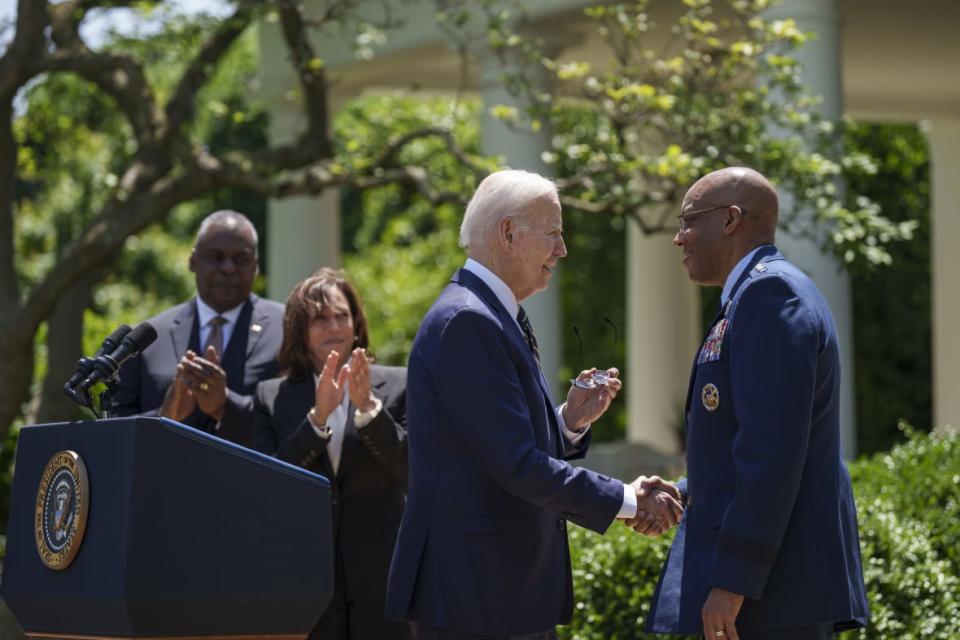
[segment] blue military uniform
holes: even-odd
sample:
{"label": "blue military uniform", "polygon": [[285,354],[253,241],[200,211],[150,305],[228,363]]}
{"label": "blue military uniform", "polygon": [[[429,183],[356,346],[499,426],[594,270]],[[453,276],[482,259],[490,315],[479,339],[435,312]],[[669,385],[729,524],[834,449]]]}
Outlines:
{"label": "blue military uniform", "polygon": [[739,632],[833,623],[835,631],[864,625],[869,614],[862,574],[856,514],[850,480],[842,459],[839,422],[840,366],[837,333],[828,305],[809,278],[783,258],[772,245],[756,252],[712,325],[693,364],[686,405],[688,478],[680,484],[688,504],[658,585],[645,627],[654,632],[697,634],[702,630],[701,609],[711,589],[717,587],[746,596],[736,624]]}

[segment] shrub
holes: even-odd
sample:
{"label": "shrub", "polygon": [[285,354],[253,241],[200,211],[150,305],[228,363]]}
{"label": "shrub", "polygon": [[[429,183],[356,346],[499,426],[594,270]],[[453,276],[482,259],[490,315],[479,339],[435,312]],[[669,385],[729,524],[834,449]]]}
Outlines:
{"label": "shrub", "polygon": [[[945,640],[958,637],[956,626],[960,613],[960,437],[928,435],[900,425],[908,440],[890,451],[857,461],[850,467],[858,508],[864,573],[872,615],[868,628],[843,634],[844,639]],[[636,535],[617,524],[603,537],[573,526],[570,531],[576,609],[571,625],[560,628],[560,637],[569,640],[600,640],[653,639],[661,636],[641,633],[653,591],[674,534],[651,539]]]}
{"label": "shrub", "polygon": [[604,537],[572,525],[569,529],[574,582],[575,602],[574,618],[571,625],[559,628],[559,637],[570,640],[624,640],[661,638],[656,634],[643,634],[641,630],[650,607],[650,600],[673,537],[673,531],[658,538],[647,538],[634,533],[619,523],[614,523]]}

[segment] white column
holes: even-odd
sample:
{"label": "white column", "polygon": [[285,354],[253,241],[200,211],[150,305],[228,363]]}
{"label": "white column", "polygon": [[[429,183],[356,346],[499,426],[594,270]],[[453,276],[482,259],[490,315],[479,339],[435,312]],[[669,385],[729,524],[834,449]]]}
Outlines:
{"label": "white column", "polygon": [[960,330],[960,301],[958,279],[960,272],[960,253],[956,250],[960,243],[960,119],[936,119],[930,123],[928,133],[931,174],[932,302],[933,310],[932,327],[933,411],[934,427],[949,425],[955,428],[960,427]]}
{"label": "white column", "polygon": [[[853,316],[849,277],[838,259],[821,251],[812,241],[797,239],[781,233],[777,240],[778,247],[789,260],[802,269],[814,280],[830,306],[838,331],[841,363],[840,416],[842,445],[846,458],[856,455],[856,423],[854,385],[853,332]],[[794,18],[801,30],[816,32],[816,37],[794,54],[803,67],[802,79],[811,93],[822,97],[821,112],[828,119],[837,120],[843,115],[839,8],[837,0],[785,0],[768,12],[769,18]],[[794,206],[794,199],[788,194],[781,194],[781,209],[785,211]]]}
{"label": "white column", "polygon": [[[550,133],[544,129],[536,133],[520,131],[490,116],[490,108],[499,105],[507,105],[522,109],[523,105],[507,92],[501,77],[503,70],[494,56],[481,54],[483,71],[481,90],[484,111],[481,132],[481,144],[484,154],[502,156],[506,167],[531,171],[550,176],[551,170],[542,160],[542,153],[550,149]],[[555,400],[561,403],[563,396],[560,391],[568,387],[558,379],[562,356],[560,293],[560,271],[563,267],[561,262],[559,268],[554,271],[547,289],[534,295],[522,303],[529,316],[537,337],[543,371],[554,393]]]}
{"label": "white column", "polygon": [[681,262],[681,253],[664,233],[646,237],[636,223],[627,224],[627,314],[628,368],[623,373],[628,413],[627,440],[632,443],[643,444],[664,453],[677,453],[679,449],[678,429],[682,421],[692,359],[700,338],[699,297],[695,284],[691,283]]}
{"label": "white column", "polygon": [[[340,195],[338,190],[328,190],[318,197],[294,197],[270,201],[268,205],[267,228],[267,286],[269,297],[283,302],[294,285],[320,266],[340,266]],[[306,125],[306,119],[297,96],[298,85],[288,60],[288,53],[277,24],[264,22],[260,23],[260,65],[261,95],[271,116],[269,134],[270,144],[275,145],[293,141]]]}

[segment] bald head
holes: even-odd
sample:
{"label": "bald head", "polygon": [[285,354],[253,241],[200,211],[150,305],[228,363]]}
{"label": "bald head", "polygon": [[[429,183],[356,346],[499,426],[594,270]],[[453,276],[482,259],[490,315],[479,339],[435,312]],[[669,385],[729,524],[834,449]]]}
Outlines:
{"label": "bald head", "polygon": [[731,167],[709,173],[694,184],[685,195],[680,214],[681,229],[674,238],[674,243],[684,250],[684,263],[692,280],[702,284],[720,286],[738,261],[756,247],[774,242],[778,216],[778,198],[776,192],[767,179],[755,170],[742,167]]}
{"label": "bald head", "polygon": [[779,206],[777,193],[768,180],[760,173],[752,169],[744,167],[728,167],[710,173],[701,178],[690,188],[685,197],[682,212],[687,210],[690,202],[689,210],[700,210],[708,206],[719,206],[736,205],[740,208],[744,218],[739,231],[743,240],[752,245],[774,242]]}

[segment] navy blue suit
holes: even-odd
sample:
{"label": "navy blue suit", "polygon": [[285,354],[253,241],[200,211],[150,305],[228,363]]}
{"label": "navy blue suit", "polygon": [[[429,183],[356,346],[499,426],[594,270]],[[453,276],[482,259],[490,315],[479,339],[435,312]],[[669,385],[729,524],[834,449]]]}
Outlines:
{"label": "navy blue suit", "polygon": [[738,632],[832,623],[836,630],[864,625],[869,614],[862,575],[856,513],[850,480],[842,459],[839,423],[840,366],[837,333],[828,305],[811,280],[770,246],[760,249],[736,284],[729,301],[715,320],[693,365],[686,408],[688,478],[681,485],[689,501],[657,588],[647,622],[648,631],[694,634],[702,632],[701,609],[711,588],[717,587],[746,596],[737,623]]}
{"label": "navy blue suit", "polygon": [[[252,445],[253,392],[260,381],[277,376],[279,372],[277,357],[283,334],[283,305],[251,294],[249,300],[244,304],[228,343],[220,358],[227,377],[227,400],[223,417],[220,424],[197,408],[183,423],[248,447]],[[149,320],[157,331],[157,340],[138,357],[129,359],[120,370],[120,387],[116,395],[114,408],[116,416],[143,415],[156,415],[176,372],[177,365],[188,349],[201,355],[196,300],[192,300],[168,309]]]}
{"label": "navy blue suit", "polygon": [[585,455],[586,438],[574,449],[562,435],[547,384],[517,324],[488,287],[475,274],[460,269],[427,313],[416,336],[408,364],[407,410],[410,477],[407,502],[390,571],[387,596],[387,617],[412,620],[425,625],[475,634],[510,635],[543,632],[569,620],[572,612],[572,582],[565,520],[602,533],[614,520],[623,502],[623,484],[585,469],[574,468],[559,458]]}

